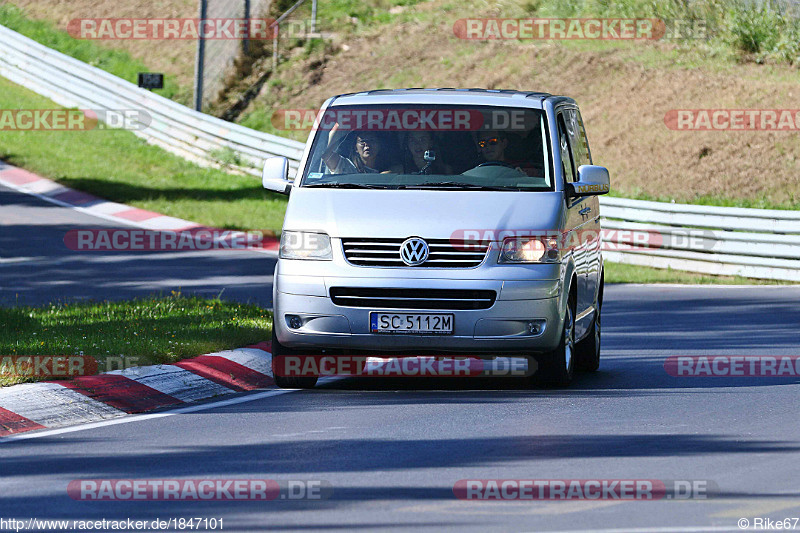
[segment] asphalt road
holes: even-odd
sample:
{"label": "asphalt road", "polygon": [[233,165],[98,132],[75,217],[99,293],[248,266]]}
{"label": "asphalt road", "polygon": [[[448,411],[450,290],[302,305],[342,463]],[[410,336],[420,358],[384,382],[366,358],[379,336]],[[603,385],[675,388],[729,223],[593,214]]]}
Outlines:
{"label": "asphalt road", "polygon": [[93,252],[71,251],[63,241],[68,230],[125,227],[119,224],[56,205],[0,186],[0,305],[38,305],[58,301],[127,299],[155,294],[169,294],[173,291],[210,297],[222,294],[225,299],[254,303],[271,308],[272,274],[276,260],[265,254],[239,250],[171,253],[167,252]]}
{"label": "asphalt road", "polygon": [[[226,531],[314,530],[541,531],[617,530],[621,531],[736,531],[739,517],[800,517],[800,426],[797,422],[800,382],[791,378],[680,378],[668,376],[663,366],[666,356],[716,354],[797,355],[800,318],[800,289],[611,286],[607,292],[602,371],[580,376],[570,390],[527,390],[510,380],[422,381],[352,379],[273,396],[255,393],[253,401],[161,418],[145,418],[126,423],[0,444],[0,517],[147,519],[197,516],[223,518]],[[220,502],[86,502],[69,499],[66,489],[72,479],[149,479],[250,478],[325,480],[333,486],[333,497],[324,501]],[[710,481],[720,489],[715,498],[683,501],[461,501],[451,491],[458,479],[637,479]]]}
{"label": "asphalt road", "polygon": [[[312,390],[276,394],[257,392],[238,396],[243,402],[162,417],[129,418],[127,422],[0,442],[0,518],[118,519],[223,518],[225,531],[317,530],[536,531],[738,531],[738,519],[800,517],[800,380],[793,378],[676,378],[665,372],[664,361],[670,355],[800,355],[800,287],[715,287],[609,286],[605,295],[603,364],[599,373],[580,376],[569,390],[526,389],[512,380],[404,380],[354,379],[329,382]],[[70,499],[66,489],[72,479],[130,479],[267,478],[329,481],[334,491],[328,500],[253,502],[89,502]],[[636,479],[709,481],[720,489],[712,498],[683,501],[465,501],[454,498],[453,485],[463,479]],[[62,229],[29,226],[20,213],[46,207],[3,192],[3,255],[16,231],[27,231],[26,254],[36,258],[37,246],[51,244],[63,228],[90,221],[74,221],[72,215],[48,214]],[[84,266],[103,276],[104,260],[73,261],[65,252],[63,267],[48,266],[50,258],[30,263],[28,274],[40,276],[57,267],[62,286],[27,280],[29,297],[64,286],[63,297],[82,295],[73,279]],[[200,256],[167,260],[186,278],[201,280],[212,275],[202,270],[217,262],[226,264],[228,275],[262,268],[264,257],[232,259]],[[148,260],[130,256],[125,260],[144,287],[165,277],[162,269],[146,274]],[[10,270],[18,283],[25,281],[25,267]],[[7,222],[8,202],[19,219],[14,225]],[[107,274],[103,279],[112,286],[125,282]],[[246,295],[253,281],[236,284]],[[8,287],[8,265],[3,266],[3,285]]]}

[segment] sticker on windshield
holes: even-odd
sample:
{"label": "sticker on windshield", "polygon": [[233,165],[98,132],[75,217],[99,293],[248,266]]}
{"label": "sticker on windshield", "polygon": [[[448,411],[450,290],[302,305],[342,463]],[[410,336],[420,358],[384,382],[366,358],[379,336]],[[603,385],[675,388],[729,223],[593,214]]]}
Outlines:
{"label": "sticker on windshield", "polygon": [[323,178],[324,174],[319,172],[313,172],[308,174],[308,180],[317,180]]}

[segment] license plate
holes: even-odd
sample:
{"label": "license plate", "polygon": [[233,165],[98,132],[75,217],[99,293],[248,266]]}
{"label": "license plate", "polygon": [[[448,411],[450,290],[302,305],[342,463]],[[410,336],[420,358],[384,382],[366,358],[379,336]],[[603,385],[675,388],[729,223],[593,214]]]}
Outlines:
{"label": "license plate", "polygon": [[372,333],[407,334],[424,334],[441,335],[452,334],[454,330],[454,314],[419,314],[370,312],[370,329]]}

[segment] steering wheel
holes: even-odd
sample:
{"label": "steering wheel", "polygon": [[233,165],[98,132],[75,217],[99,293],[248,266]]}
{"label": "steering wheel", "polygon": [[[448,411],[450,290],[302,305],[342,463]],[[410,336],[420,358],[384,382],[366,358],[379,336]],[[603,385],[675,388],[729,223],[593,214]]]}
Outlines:
{"label": "steering wheel", "polygon": [[478,165],[476,168],[482,167],[497,166],[501,166],[513,169],[517,168],[512,165],[502,161],[488,161]]}

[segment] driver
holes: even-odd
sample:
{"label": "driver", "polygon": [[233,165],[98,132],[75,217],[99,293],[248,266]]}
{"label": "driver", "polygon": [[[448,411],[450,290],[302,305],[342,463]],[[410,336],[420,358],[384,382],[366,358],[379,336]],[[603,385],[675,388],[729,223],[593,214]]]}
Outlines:
{"label": "driver", "polygon": [[509,160],[506,156],[506,148],[508,147],[509,141],[506,133],[501,131],[482,130],[477,133],[477,144],[479,153],[485,160],[482,165],[499,163],[504,166],[514,169],[522,174],[527,175],[527,173],[514,162]]}
{"label": "driver", "polygon": [[512,168],[524,175],[533,175],[522,167],[526,162],[509,159],[506,154],[509,143],[508,135],[502,131],[482,130],[477,133],[477,145],[479,153],[485,160],[481,165],[489,165],[498,164]]}
{"label": "driver", "polygon": [[506,162],[505,151],[508,145],[508,139],[505,132],[486,130],[480,130],[477,135],[477,145],[479,154],[488,162],[496,161],[501,162]]}

